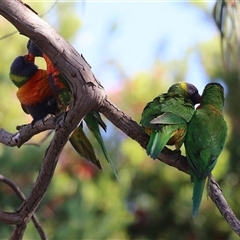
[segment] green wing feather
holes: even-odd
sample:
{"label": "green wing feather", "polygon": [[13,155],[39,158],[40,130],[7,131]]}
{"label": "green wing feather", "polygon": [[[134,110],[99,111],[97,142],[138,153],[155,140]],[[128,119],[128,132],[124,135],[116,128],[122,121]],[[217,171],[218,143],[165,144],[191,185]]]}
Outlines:
{"label": "green wing feather", "polygon": [[204,189],[204,185],[206,178],[211,172],[216,165],[217,159],[221,152],[223,148],[225,141],[226,137],[227,129],[226,123],[223,118],[219,111],[212,111],[209,105],[205,105],[196,111],[193,116],[192,119],[188,125],[188,129],[185,141],[185,145],[187,160],[191,167],[191,174],[193,178],[194,182],[193,201],[193,215],[196,215],[201,202],[202,194]]}
{"label": "green wing feather", "polygon": [[[151,102],[147,104],[143,111],[142,116],[140,123],[146,130],[151,129],[150,133],[150,139],[147,146],[147,154],[155,160],[159,155],[171,137],[175,134],[178,129],[182,129],[185,133],[182,134],[184,139],[186,132],[187,124],[186,124],[191,118],[194,112],[194,108],[192,103],[188,100],[176,93],[168,93],[162,94],[157,97]],[[180,148],[184,140],[183,139],[178,141]]]}
{"label": "green wing feather", "polygon": [[[211,113],[210,109],[201,108],[196,111],[191,121],[188,125],[188,130],[186,138],[186,143],[185,145],[186,149],[186,153],[189,160],[189,163],[194,173],[199,177],[206,177],[211,172],[215,165],[218,157],[222,150],[225,142],[226,136],[226,123],[222,117],[218,117],[218,115]],[[211,119],[215,120],[212,122],[208,121]]]}
{"label": "green wing feather", "polygon": [[99,159],[96,156],[93,148],[91,144],[83,131],[81,126],[79,126],[73,133],[70,138],[69,140],[74,148],[80,156],[81,156],[87,160],[92,162],[94,164],[99,168],[102,169]]}
{"label": "green wing feather", "polygon": [[[105,157],[110,164],[116,177],[117,177],[117,175],[112,161],[107,150],[101,135],[99,127],[100,125],[106,132],[106,125],[101,118],[100,114],[96,111],[92,111],[85,116],[84,121],[86,122],[87,126],[94,136],[98,142],[103,152]],[[82,129],[83,128],[79,128],[74,131],[74,132],[72,136],[73,138],[74,139],[70,138],[70,141],[73,146],[78,153],[83,156],[83,152],[84,152],[85,156],[84,156],[87,160],[94,161],[95,161],[95,164],[101,166],[99,161],[96,157],[94,150],[90,142],[84,133]],[[59,91],[58,96],[61,106],[61,110],[66,110],[66,107],[71,103],[72,99],[72,97],[70,89],[67,83],[65,78],[60,74],[59,76],[59,80],[64,84],[66,88],[61,89],[57,90]],[[85,153],[84,151],[85,146],[86,148]],[[52,81],[53,83],[53,78]]]}
{"label": "green wing feather", "polygon": [[161,128],[163,129],[160,130],[153,130],[150,136],[150,139],[147,146],[146,151],[149,156],[153,159],[156,159],[159,155],[169,140],[172,136],[174,131],[177,130],[178,126],[177,128],[175,125],[168,125]]}
{"label": "green wing feather", "polygon": [[166,124],[170,125],[175,124],[183,124],[187,122],[182,118],[170,112],[167,112],[155,118],[150,121],[151,124]]}
{"label": "green wing feather", "polygon": [[[165,93],[167,94],[162,94],[157,97],[151,102],[148,103],[144,109],[142,115],[141,123],[143,127],[154,127],[150,122],[154,119],[160,116],[164,117],[163,118],[163,124],[169,121],[173,123],[178,121],[182,122],[181,118],[182,119],[186,121],[184,122],[189,122],[191,119],[194,112],[194,108],[192,103],[188,100],[180,96],[179,94],[175,93]],[[168,114],[164,115],[162,115],[166,113]]]}
{"label": "green wing feather", "polygon": [[102,126],[103,129],[106,130],[106,126],[101,117],[99,113],[95,111],[93,111],[86,115],[84,119],[89,129],[95,137],[99,144],[103,152],[106,159],[109,163],[117,179],[118,179],[117,175],[113,162],[110,157],[105,145],[101,134],[100,131],[99,125]]}

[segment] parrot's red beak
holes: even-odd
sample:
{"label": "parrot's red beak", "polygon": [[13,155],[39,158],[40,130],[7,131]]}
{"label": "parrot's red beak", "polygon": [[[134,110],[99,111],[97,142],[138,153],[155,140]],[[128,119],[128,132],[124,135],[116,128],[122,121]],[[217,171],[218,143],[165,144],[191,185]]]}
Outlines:
{"label": "parrot's red beak", "polygon": [[30,53],[28,55],[28,60],[34,63],[35,57],[36,56]]}
{"label": "parrot's red beak", "polygon": [[23,57],[25,61],[29,61],[29,55],[27,54],[28,55],[24,55]]}

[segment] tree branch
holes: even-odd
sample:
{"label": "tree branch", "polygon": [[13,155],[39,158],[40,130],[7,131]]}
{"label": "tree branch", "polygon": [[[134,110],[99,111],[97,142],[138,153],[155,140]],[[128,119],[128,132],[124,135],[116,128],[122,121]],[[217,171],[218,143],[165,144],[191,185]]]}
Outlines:
{"label": "tree branch", "polygon": [[[102,113],[117,127],[130,137],[139,143],[142,147],[146,147],[148,140],[148,136],[142,131],[140,126],[108,100],[103,88],[91,71],[90,67],[82,56],[47,24],[35,14],[17,0],[5,0],[0,2],[0,14],[10,22],[18,29],[20,33],[25,35],[32,39],[49,57],[60,71],[66,78],[71,88],[74,98],[73,106],[66,115],[59,123],[59,127],[54,136],[46,153],[42,167],[36,182],[29,196],[16,213],[10,213],[0,212],[0,220],[7,223],[16,224],[24,224],[28,222],[44,195],[50,183],[58,160],[58,157],[63,147],[68,140],[69,136],[79,123],[84,116],[93,109],[97,109]],[[209,195],[221,212],[228,223],[238,235],[240,231],[239,224],[232,220],[235,216],[232,211],[224,211],[230,209],[220,190],[215,187],[219,185],[211,178],[209,190]],[[186,173],[189,173],[189,167],[185,158],[182,156],[165,148],[159,157],[161,161]],[[9,145],[14,144],[16,135],[12,136],[8,135],[2,130],[0,134],[7,135],[4,140],[8,139]],[[24,132],[20,134],[20,145],[31,136]],[[28,126],[34,136],[35,131],[43,129],[39,124],[40,129]]]}
{"label": "tree branch", "polygon": [[35,135],[41,132],[52,129],[55,129],[56,125],[55,121],[56,117],[51,117],[44,121],[44,122],[40,120],[40,121],[35,122],[34,125],[30,124],[23,125],[17,127],[18,132],[14,134],[8,132],[1,128],[0,131],[0,142],[8,146],[15,147],[15,146],[20,147],[26,142],[32,138]]}
{"label": "tree branch", "polygon": [[232,229],[240,236],[240,222],[239,220],[233,212],[232,210],[225,199],[222,193],[222,191],[220,187],[216,181],[215,180],[213,176],[210,176],[210,184],[208,190],[208,194],[212,200],[216,205],[218,208],[220,212],[226,220]]}
{"label": "tree branch", "polygon": [[[25,195],[23,193],[19,188],[13,181],[6,177],[1,174],[0,175],[0,181],[8,185],[16,194],[19,198],[20,200],[25,201],[26,199]],[[33,213],[32,220],[33,222],[42,240],[48,239],[47,238],[47,237],[37,218],[38,217],[34,214]],[[23,226],[22,225],[20,230],[18,226],[16,226],[16,227],[13,234],[12,233],[11,239],[20,239],[21,235],[23,234],[26,227],[26,225]]]}
{"label": "tree branch", "polygon": [[60,154],[70,135],[85,115],[95,107],[97,107],[105,96],[105,93],[102,87],[92,73],[89,66],[83,58],[60,36],[48,25],[35,14],[18,1],[16,0],[7,0],[0,3],[0,13],[7,19],[14,24],[19,31],[36,41],[39,47],[44,46],[44,51],[49,53],[50,58],[65,76],[69,82],[74,98],[72,107],[59,122],[57,130],[46,152],[42,166],[35,184],[29,196],[16,212],[12,213],[0,212],[0,217],[3,222],[20,225],[28,222],[42,199],[50,183]]}

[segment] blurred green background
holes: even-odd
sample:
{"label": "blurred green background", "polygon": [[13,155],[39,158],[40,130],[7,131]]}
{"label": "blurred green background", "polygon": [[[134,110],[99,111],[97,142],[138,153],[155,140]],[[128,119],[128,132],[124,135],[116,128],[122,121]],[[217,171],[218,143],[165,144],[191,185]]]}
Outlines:
{"label": "blurred green background", "polygon": [[[158,161],[154,161],[147,157],[144,150],[135,142],[122,133],[106,120],[108,127],[108,134],[103,134],[110,154],[115,164],[120,181],[117,182],[109,165],[104,159],[97,145],[94,145],[104,167],[103,171],[98,170],[88,162],[81,160],[69,144],[65,148],[61,155],[52,183],[48,191],[36,212],[43,227],[50,239],[219,239],[238,239],[237,235],[232,231],[211,200],[204,195],[197,218],[192,219],[191,213],[192,203],[191,199],[192,191],[189,176]],[[188,52],[180,59],[165,61],[158,58],[152,59],[152,65],[149,71],[140,71],[130,77],[125,75],[121,62],[106,55],[102,64],[103,71],[108,71],[110,62],[117,69],[120,82],[117,88],[110,88],[107,93],[110,100],[139,123],[142,110],[147,103],[159,94],[167,90],[170,85],[177,81],[184,81],[189,67],[188,61],[192,53],[200,53],[202,70],[210,81],[217,81],[222,83],[226,90],[225,116],[229,127],[227,143],[214,170],[213,174],[222,188],[223,194],[237,216],[240,216],[240,193],[239,189],[240,157],[240,105],[238,101],[239,88],[237,70],[228,73],[223,66],[221,55],[219,35],[215,35],[211,40],[189,46]],[[1,100],[0,109],[0,127],[14,133],[17,125],[31,122],[31,117],[24,114],[16,97],[16,88],[11,82],[8,76],[10,64],[16,56],[25,54],[27,38],[18,34],[0,40],[0,96]],[[0,173],[10,178],[28,195],[32,185],[35,181],[45,152],[51,137],[40,147],[25,145],[18,149],[0,145]],[[55,23],[54,28],[70,42],[76,41],[76,36],[83,26],[82,20],[78,10],[89,3],[59,2],[54,8],[54,22],[51,12],[44,17],[46,21]],[[13,211],[20,206],[20,202],[9,187],[0,182],[0,209],[6,211]],[[8,239],[14,227],[0,222],[0,239]],[[30,221],[23,239],[39,239],[38,233]],[[39,3],[28,3],[39,13],[45,12],[50,8],[52,3],[46,2]],[[189,2],[189,8],[199,8],[203,18],[212,11],[205,4],[194,4]],[[1,37],[15,29],[0,16]],[[32,138],[30,142],[37,143],[44,137],[45,133]],[[114,44],[114,39],[110,39],[107,44]],[[43,62],[39,62],[39,67],[44,67]],[[214,21],[208,16],[207,21]]]}

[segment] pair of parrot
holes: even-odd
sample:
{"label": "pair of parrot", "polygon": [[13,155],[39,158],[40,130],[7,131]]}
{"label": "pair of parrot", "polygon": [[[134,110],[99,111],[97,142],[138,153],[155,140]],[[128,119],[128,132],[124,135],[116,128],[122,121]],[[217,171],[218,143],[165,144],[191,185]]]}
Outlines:
{"label": "pair of parrot", "polygon": [[[28,54],[24,56],[18,56],[11,65],[10,70],[10,78],[14,84],[18,87],[17,96],[25,113],[30,114],[33,118],[33,123],[38,120],[43,119],[49,114],[58,115],[61,113],[65,112],[73,100],[70,88],[65,78],[55,67],[51,61],[44,52],[42,52],[32,40],[29,40],[27,46],[28,50]],[[102,169],[101,164],[95,153],[92,145],[83,130],[83,124],[81,122],[76,130],[72,134],[69,140],[74,148],[78,153],[82,157],[96,165],[98,168]],[[92,111],[84,117],[84,120],[89,129],[93,134],[100,146],[106,159],[110,164],[117,178],[117,175],[111,159],[109,155],[100,132],[100,125],[106,132],[106,125],[97,111]],[[35,57],[43,57],[46,63],[46,70],[40,69],[35,65]]]}
{"label": "pair of parrot", "polygon": [[[180,82],[173,85],[169,88],[168,92],[160,95],[146,105],[143,111],[140,123],[145,131],[150,137],[146,150],[147,154],[154,159],[158,157],[165,145],[174,145],[178,151],[184,142],[186,153],[186,157],[190,167],[191,180],[194,184],[193,189],[193,206],[192,213],[195,217],[200,205],[206,179],[211,173],[223,148],[227,135],[227,126],[222,113],[224,102],[224,88],[218,83],[208,83],[205,87],[201,97],[196,87],[190,83]],[[200,103],[195,111],[194,105]]]}

